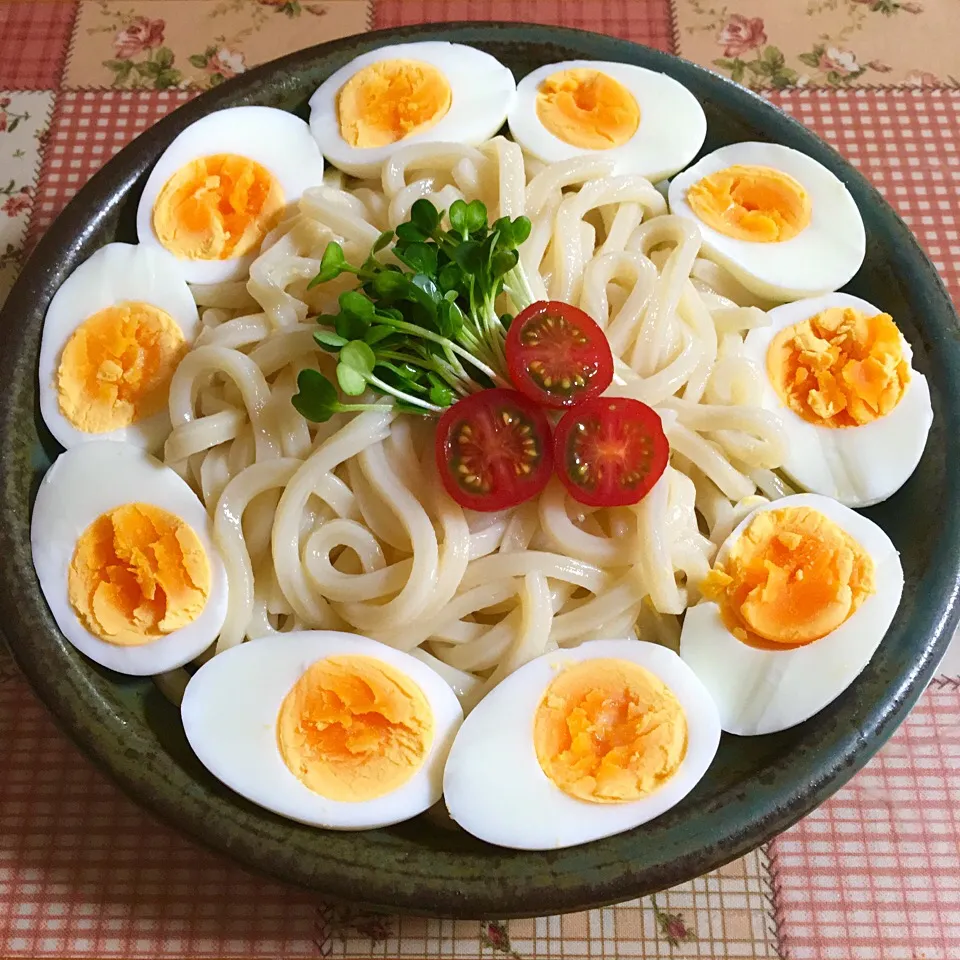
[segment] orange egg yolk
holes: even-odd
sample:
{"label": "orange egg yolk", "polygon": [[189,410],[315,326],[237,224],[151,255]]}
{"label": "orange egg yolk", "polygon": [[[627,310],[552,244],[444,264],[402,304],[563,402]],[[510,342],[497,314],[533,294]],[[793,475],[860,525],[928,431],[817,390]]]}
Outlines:
{"label": "orange egg yolk", "polygon": [[126,427],[158,412],[165,406],[171,377],[188,348],[179,325],[165,312],[146,303],[126,302],[105,309],[86,319],[74,332],[65,346],[59,365],[56,384],[60,411],[75,428],[86,433],[102,433]]}
{"label": "orange egg yolk", "polygon": [[431,64],[417,61],[398,59],[373,63],[354,74],[339,91],[337,102],[338,118],[341,135],[349,145],[359,148],[372,148],[385,146],[430,129],[446,115],[452,103],[452,88],[443,73]]}
{"label": "orange egg yolk", "polygon": [[736,165],[706,176],[691,186],[687,193],[687,201],[696,216],[709,227],[728,237],[752,242],[771,243],[788,241],[810,224],[812,204],[808,194],[800,183],[784,172],[763,166]]}
{"label": "orange egg yolk", "polygon": [[608,75],[590,68],[575,68],[553,74],[541,83],[536,100],[536,109],[539,120],[547,130],[564,142],[583,149],[604,150],[622,145],[635,135],[640,123],[640,108],[635,98],[626,87]]}
{"label": "orange egg yolk", "polygon": [[866,424],[888,414],[902,398],[910,375],[901,335],[892,318],[886,314],[867,316],[855,308],[829,308],[818,315],[781,330],[770,344],[767,355],[768,376],[784,403],[805,420],[822,426],[843,427]]}
{"label": "orange egg yolk", "polygon": [[123,646],[143,645],[190,624],[201,615],[210,593],[211,577],[207,555],[194,530],[179,517],[146,503],[131,503],[114,509],[96,519],[79,537],[68,573],[68,597],[82,625],[101,640]]}
{"label": "orange egg yolk", "polygon": [[542,770],[559,788],[572,797],[598,804],[634,801],[652,793],[675,774],[685,756],[687,745],[687,723],[683,710],[672,691],[652,673],[628,660],[596,659],[574,664],[553,679],[535,713],[534,744]]}
{"label": "orange egg yolk", "polygon": [[842,625],[875,590],[873,561],[858,542],[824,514],[807,507],[788,507],[758,513],[741,534],[724,562],[716,564],[700,587],[704,597],[719,604],[728,629],[741,641],[763,647],[794,647],[819,640]]}
{"label": "orange egg yolk", "polygon": [[370,656],[334,656],[314,663],[293,686],[281,705],[277,729],[278,744],[286,765],[310,790],[332,800],[359,802],[384,796],[406,784],[423,765],[434,736],[433,712],[420,687],[407,676],[387,664]]}
{"label": "orange egg yolk", "polygon": [[184,165],[166,182],[154,204],[153,225],[157,236],[165,248],[180,259],[195,260],[224,260],[245,255],[257,249],[268,231],[275,225],[284,207],[284,196],[280,184],[265,167],[249,159],[235,154],[220,154],[199,158]]}

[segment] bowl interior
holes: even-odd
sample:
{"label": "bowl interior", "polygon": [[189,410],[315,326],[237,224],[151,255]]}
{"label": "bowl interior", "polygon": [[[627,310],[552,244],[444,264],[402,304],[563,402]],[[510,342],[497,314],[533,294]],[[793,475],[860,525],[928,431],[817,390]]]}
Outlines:
{"label": "bowl interior", "polygon": [[[958,322],[935,271],[901,221],[870,186],[817,138],[757,97],[689,63],[618,40],[558,28],[486,25],[430,26],[350,38],[293,55],[236,79],[184,106],[128,147],[86,186],[44,238],[12,293],[0,321],[0,369],[7,387],[0,399],[0,610],[3,626],[23,670],[66,730],[136,798],[198,839],[268,874],[368,906],[463,917],[533,915],[580,908],[632,897],[683,881],[742,854],[800,817],[837,788],[874,753],[905,715],[940,659],[956,619],[960,494],[947,484],[957,473],[960,426]],[[775,140],[814,155],[848,184],[864,216],[869,241],[864,266],[847,289],[892,313],[914,347],[916,366],[929,376],[936,416],[925,455],[913,478],[895,497],[869,512],[900,549],[908,583],[895,621],[870,665],[844,695],[807,723],[778,735],[752,738],[725,737],[709,774],[685,801],[654,822],[627,834],[564,851],[537,854],[499,850],[438,826],[426,816],[394,828],[362,833],[332,833],[284,821],[244,801],[216,782],[190,753],[176,711],[148,681],[120,676],[90,665],[63,640],[40,594],[30,561],[29,512],[38,481],[58,450],[36,413],[36,361],[44,310],[62,280],[100,245],[113,240],[136,241],[134,217],[139,190],[153,161],[180,129],[211,110],[250,102],[305,112],[305,102],[320,81],[357,54],[399,38],[471,42],[500,58],[520,77],[542,63],[578,57],[629,62],[668,72],[689,87],[702,103],[709,119],[705,152],[741,140]]]}

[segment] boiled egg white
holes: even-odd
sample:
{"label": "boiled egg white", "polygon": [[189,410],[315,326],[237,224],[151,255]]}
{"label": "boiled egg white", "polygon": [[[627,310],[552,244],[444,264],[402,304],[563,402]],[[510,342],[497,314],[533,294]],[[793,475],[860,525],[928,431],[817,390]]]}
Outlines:
{"label": "boiled egg white", "polygon": [[463,714],[459,702],[447,682],[420,660],[373,640],[340,632],[303,631],[249,641],[217,655],[200,668],[187,685],[180,711],[187,740],[202,763],[223,783],[252,802],[278,814],[303,823],[339,830],[376,828],[406,820],[428,809],[440,798],[444,763]]}
{"label": "boiled egg white", "polygon": [[289,207],[297,203],[306,189],[322,182],[323,158],[305,122],[287,111],[261,106],[240,106],[213,112],[184,129],[164,151],[149,176],[138,206],[137,227],[140,243],[157,248],[189,283],[214,283],[243,277],[259,250],[263,238]]}
{"label": "boiled egg white", "polygon": [[744,353],[763,374],[761,404],[779,413],[787,439],[786,458],[781,468],[802,489],[831,497],[850,507],[865,507],[889,498],[911,477],[923,453],[934,415],[927,378],[912,368],[912,350],[890,316],[866,301],[840,292],[782,305],[768,312],[769,326],[750,331],[745,340]]}
{"label": "boiled egg white", "polygon": [[706,134],[706,116],[696,97],[680,83],[665,74],[634,65],[604,61],[574,60],[544,65],[523,78],[517,86],[517,96],[508,118],[511,135],[527,154],[547,163],[583,156],[600,156],[613,162],[615,174],[638,174],[652,181],[670,177],[689,163],[700,150]]}
{"label": "boiled egg white", "polygon": [[717,750],[720,734],[717,711],[704,686],[674,652],[660,646],[635,640],[588,641],[573,649],[554,651],[525,664],[495,687],[466,718],[450,752],[444,776],[444,799],[452,819],[474,836],[499,846],[529,850],[546,850],[572,846],[627,831],[658,816],[683,799],[703,777]]}
{"label": "boiled egg white", "polygon": [[91,660],[120,673],[139,676],[162,673],[184,665],[206,650],[218,635],[227,611],[228,594],[225,570],[213,542],[210,518],[196,495],[176,473],[136,447],[121,442],[101,441],[82,444],[64,452],[48,470],[39,488],[32,515],[31,540],[34,565],[46,602],[64,637]]}
{"label": "boiled egg white", "polygon": [[161,253],[149,247],[112,242],[96,252],[70,275],[53,296],[44,321],[38,367],[40,412],[55,439],[66,448],[89,440],[120,440],[152,450],[160,448],[171,428],[167,405],[170,378],[199,331],[198,311],[187,284]]}
{"label": "boiled egg white", "polygon": [[844,184],[820,163],[799,151],[773,143],[745,142],[726,146],[702,158],[671,181],[668,196],[671,212],[697,223],[703,238],[703,254],[728,269],[751,292],[774,301],[794,300],[835,290],[847,283],[861,267],[865,252],[865,230],[858,208]]}
{"label": "boiled egg white", "polygon": [[330,163],[352,176],[378,177],[382,163],[402,145],[451,142],[475,146],[493,136],[501,127],[517,92],[512,72],[492,56],[474,47],[448,42],[428,41],[382,47],[357,57],[331,75],[310,98],[310,130]]}
{"label": "boiled egg white", "polygon": [[802,493],[759,506],[736,527],[719,550],[714,567],[703,586],[707,598],[686,611],[680,642],[680,655],[706,687],[718,707],[723,731],[746,736],[773,733],[797,725],[823,709],[847,689],[869,662],[894,617],[902,595],[904,579],[898,553],[887,535],[873,522],[828,497]]}

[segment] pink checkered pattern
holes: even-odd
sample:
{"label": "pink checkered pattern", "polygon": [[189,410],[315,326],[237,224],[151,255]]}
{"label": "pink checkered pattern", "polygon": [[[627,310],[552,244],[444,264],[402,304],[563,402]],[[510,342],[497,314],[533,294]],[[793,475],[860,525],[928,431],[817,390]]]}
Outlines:
{"label": "pink checkered pattern", "polygon": [[532,3],[515,0],[378,0],[375,10],[375,26],[392,27],[418,23],[460,20],[554,24],[608,34],[667,51],[672,49],[672,30],[669,0],[550,0],[538,0]]}
{"label": "pink checkered pattern", "polygon": [[[477,937],[477,925],[402,920],[389,939],[343,937],[343,915],[306,894],[257,878],[186,841],[131,804],[60,735],[22,681],[7,673],[0,657],[0,957],[287,957],[396,955],[474,958],[495,956]],[[960,681],[940,680],[934,684],[893,740],[851,785],[770,846],[774,896],[771,906],[781,960],[960,960]],[[960,90],[922,89],[783,91],[770,98],[838,148],[876,184],[917,234],[960,303],[960,242],[955,221],[960,207]],[[0,90],[48,90],[55,101],[28,238],[34,242],[77,189],[127,142],[193,95],[185,91],[63,90],[63,68],[78,6],[77,0],[0,0]],[[660,906],[694,925],[699,940],[671,947],[658,932],[654,914],[629,907],[512,926],[514,946],[525,957],[651,956],[699,957],[767,956],[765,886],[757,870],[705,878],[660,897]],[[551,23],[601,32],[665,50],[674,49],[670,0],[378,0],[372,18],[377,28],[429,21],[480,20]],[[198,0],[188,7],[205,30],[218,0]],[[129,14],[141,12],[138,0],[110,0],[108,8]],[[299,46],[296,17],[290,16],[290,50]],[[149,2],[141,11],[157,17],[162,4]],[[246,0],[251,9],[282,4]],[[188,10],[187,3],[171,1],[167,9]],[[924,0],[928,6],[958,0]],[[795,0],[801,18],[806,0]]]}
{"label": "pink checkered pattern", "polygon": [[960,239],[957,222],[960,206],[960,90],[923,89],[787,91],[772,95],[771,100],[823,137],[873,182],[884,197],[893,205],[923,244],[955,300],[960,305]]}
{"label": "pink checkered pattern", "polygon": [[[851,784],[771,845],[777,925],[784,960],[950,960],[960,956],[960,681],[937,679],[893,739]],[[960,242],[956,220],[960,209],[960,90],[785,91],[770,98],[815,131],[867,175],[915,233],[940,272],[956,303],[960,304]]]}
{"label": "pink checkered pattern", "polygon": [[960,956],[960,681],[936,680],[891,741],[847,787],[770,845],[781,946],[786,960],[955,960]]}
{"label": "pink checkered pattern", "polygon": [[40,0],[9,0],[0,6],[0,37],[3,54],[0,58],[0,89],[17,90],[51,89],[58,85],[76,12],[76,2],[44,2]]}
{"label": "pink checkered pattern", "polygon": [[63,91],[59,97],[50,128],[29,236],[30,245],[34,244],[74,194],[101,166],[136,136],[196,94],[189,91],[99,91]]}
{"label": "pink checkered pattern", "polygon": [[201,849],[166,828],[131,803],[64,739],[21,679],[0,677],[0,729],[3,739],[3,774],[0,778],[0,957],[160,957],[315,957],[327,935],[322,913],[309,895],[257,878]]}

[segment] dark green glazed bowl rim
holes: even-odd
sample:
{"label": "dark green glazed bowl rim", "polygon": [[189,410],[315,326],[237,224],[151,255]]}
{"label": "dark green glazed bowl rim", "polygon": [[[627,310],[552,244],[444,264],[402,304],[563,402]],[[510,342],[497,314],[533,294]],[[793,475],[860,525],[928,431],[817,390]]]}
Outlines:
{"label": "dark green glazed bowl rim", "polygon": [[[246,865],[327,896],[377,908],[460,917],[542,915],[621,901],[685,881],[742,855],[789,826],[838,789],[873,755],[902,721],[932,675],[958,620],[958,545],[960,541],[960,490],[950,488],[950,479],[960,476],[960,326],[942,282],[909,230],[869,183],[812,133],[756,95],[691,63],[620,40],[559,27],[465,23],[430,25],[371,33],[304,50],[245,74],[184,105],[124,149],[84,186],[39,244],[9,298],[0,321],[0,492],[0,623],[27,678],[66,732],[136,800],[192,837]],[[846,183],[868,222],[868,230],[897,251],[889,280],[921,322],[915,339],[927,357],[927,374],[937,383],[936,416],[946,425],[936,457],[941,479],[936,531],[906,615],[912,654],[881,675],[859,680],[840,704],[808,722],[810,744],[770,765],[769,773],[682,805],[644,828],[577,848],[537,854],[498,850],[438,829],[403,827],[355,835],[317,831],[273,817],[175,762],[144,723],[136,723],[104,679],[61,638],[39,592],[29,551],[29,515],[37,469],[37,429],[29,415],[35,404],[35,364],[40,325],[50,297],[68,273],[102,243],[140,179],[178,132],[210,111],[244,103],[282,104],[298,92],[298,75],[338,66],[367,48],[413,38],[514,46],[547,62],[571,55],[636,63],[671,74],[730,115],[817,159]]]}

